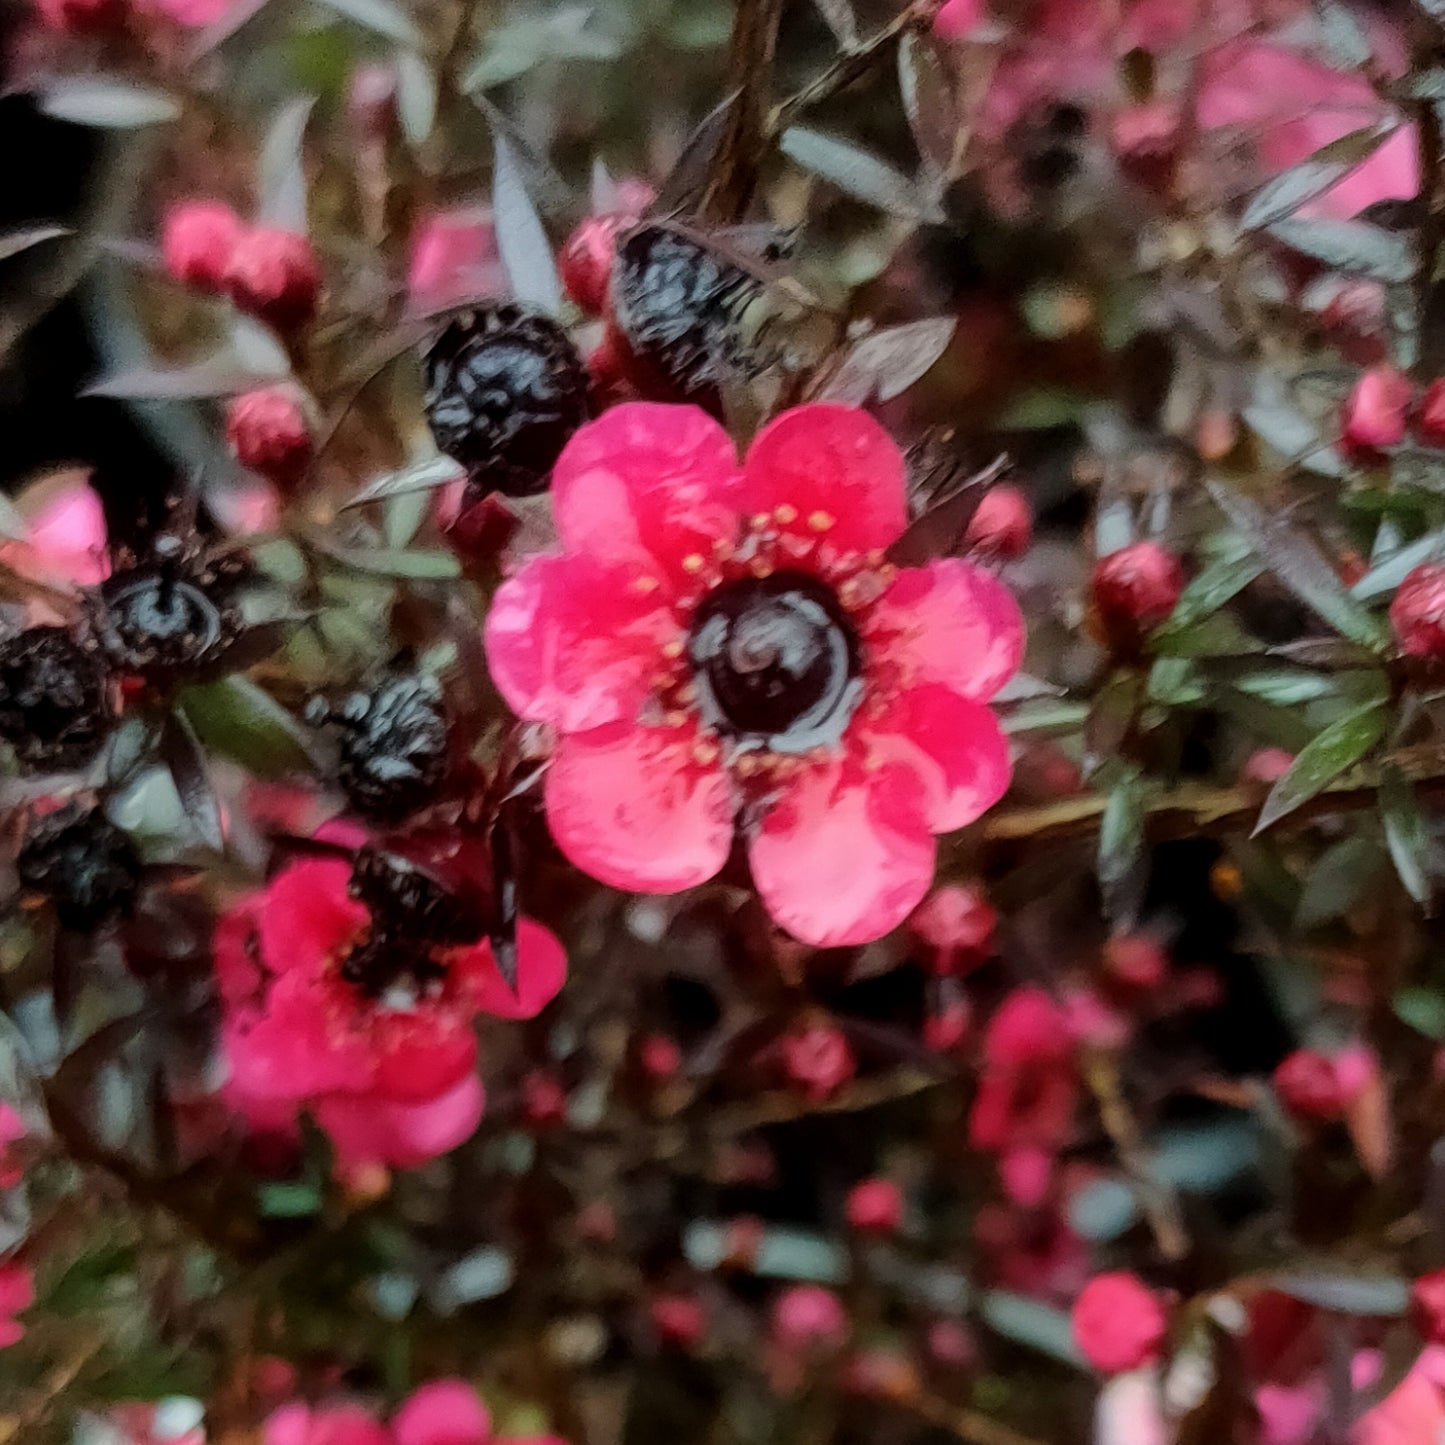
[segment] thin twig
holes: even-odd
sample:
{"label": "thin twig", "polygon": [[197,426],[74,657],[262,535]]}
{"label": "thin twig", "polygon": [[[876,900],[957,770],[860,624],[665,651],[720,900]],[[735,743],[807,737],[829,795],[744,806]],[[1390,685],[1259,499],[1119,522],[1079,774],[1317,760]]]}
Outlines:
{"label": "thin twig", "polygon": [[905,1402],[911,1411],[928,1422],[952,1434],[969,1445],[1043,1445],[1039,1441],[974,1409],[954,1405],[936,1396],[921,1394]]}
{"label": "thin twig", "polygon": [[1178,1198],[1170,1187],[1148,1169],[1140,1131],[1123,1091],[1117,1057],[1110,1051],[1095,1049],[1087,1052],[1084,1070],[1085,1079],[1098,1105],[1101,1120],[1124,1170],[1134,1185],[1160,1253],[1168,1260],[1179,1260],[1188,1253],[1189,1243]]}
{"label": "thin twig", "polygon": [[[1185,784],[1154,796],[1145,806],[1145,825],[1152,840],[1234,832],[1254,827],[1264,795],[1257,786],[1216,787],[1199,784]],[[1374,806],[1384,764],[1393,764],[1424,791],[1445,794],[1445,745],[1431,744],[1397,750],[1378,763],[1352,768],[1312,799],[1281,819],[1271,830],[1300,826],[1321,815]],[[1098,833],[1108,801],[1105,796],[1089,795],[1049,803],[1001,809],[985,818],[980,832],[988,844],[1086,839]]]}
{"label": "thin twig", "polygon": [[843,51],[825,71],[795,94],[774,107],[767,125],[767,139],[776,139],[800,114],[839,93],[867,73],[874,65],[887,58],[891,50],[906,32],[929,29],[944,0],[916,0],[885,26],[866,39]]}

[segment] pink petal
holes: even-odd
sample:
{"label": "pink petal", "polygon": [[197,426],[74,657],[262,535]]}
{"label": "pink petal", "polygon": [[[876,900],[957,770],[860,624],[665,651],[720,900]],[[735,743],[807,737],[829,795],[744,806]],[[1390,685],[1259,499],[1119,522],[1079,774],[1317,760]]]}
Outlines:
{"label": "pink petal", "polygon": [[733,808],[727,782],[721,771],[700,768],[689,755],[690,737],[685,731],[616,725],[562,738],[545,781],[545,798],[549,827],[560,849],[576,866],[614,888],[670,894],[706,881],[718,872],[729,854],[733,833]]}
{"label": "pink petal", "polygon": [[463,1380],[441,1378],[420,1387],[401,1406],[391,1422],[395,1445],[486,1445],[491,1438],[491,1422],[489,1413],[475,1390]]}
{"label": "pink petal", "polygon": [[505,283],[496,246],[494,229],[489,212],[479,207],[439,212],[423,218],[412,239],[408,276],[410,309],[421,312],[441,308],[478,296],[501,291]]}
{"label": "pink petal", "polygon": [[1445,1430],[1445,1395],[1426,1370],[1422,1370],[1417,1363],[1394,1390],[1379,1404],[1365,1413],[1355,1424],[1349,1436],[1351,1445],[1435,1445]]}
{"label": "pink petal", "polygon": [[234,1085],[246,1095],[281,1100],[300,1100],[316,1093],[368,1087],[375,1067],[367,1036],[353,1027],[351,1018],[337,1017],[334,994],[303,978],[290,974],[275,981],[269,989],[264,1009],[230,1010],[223,1023],[223,1042]]}
{"label": "pink petal", "polygon": [[415,1167],[448,1152],[472,1136],[484,1113],[485,1095],[479,1078],[469,1074],[446,1092],[432,1099],[403,1103],[369,1094],[333,1094],[317,1101],[314,1112],[318,1123],[330,1138],[343,1165],[350,1167],[374,1163],[397,1167]]}
{"label": "pink petal", "polygon": [[882,667],[899,669],[904,687],[923,682],[939,683],[965,696],[986,702],[1017,671],[1024,655],[1025,631],[1019,608],[1008,590],[990,574],[960,559],[944,559],[920,568],[903,569],[869,616],[864,639]]}
{"label": "pink petal", "polygon": [[660,602],[659,589],[638,591],[636,573],[583,556],[536,557],[497,591],[485,624],[485,646],[492,679],[514,712],[527,720],[547,722],[566,733],[636,719],[661,661],[661,647],[679,632],[670,609]]}
{"label": "pink petal", "polygon": [[94,585],[109,576],[106,523],[101,499],[87,482],[79,480],[51,492],[42,485],[36,494],[45,498],[32,513],[22,496],[19,505],[29,518],[30,542],[37,559],[46,570],[82,586]]}
{"label": "pink petal", "polygon": [[855,765],[833,762],[809,769],[787,784],[785,793],[765,817],[749,849],[754,883],[772,919],[796,938],[815,947],[845,946],[874,940],[901,923],[925,896],[933,876],[935,845],[921,810],[921,785],[909,769],[894,764],[866,777]]}
{"label": "pink petal", "polygon": [[7,1103],[0,1102],[0,1147],[26,1137],[28,1131],[24,1121],[15,1109]]}
{"label": "pink petal", "polygon": [[899,448],[875,420],[855,408],[815,403],[785,411],[758,434],[746,456],[742,505],[748,514],[771,513],[781,506],[793,509],[799,529],[823,534],[837,550],[862,552],[887,547],[901,535],[907,523],[904,462]]}
{"label": "pink petal", "polygon": [[737,533],[740,476],[733,443],[721,426],[698,407],[628,402],[610,409],[573,435],[553,470],[552,497],[558,531],[567,552],[586,552],[600,559],[653,562],[663,575],[678,575],[683,558],[694,553],[710,555],[714,541],[731,540]]}
{"label": "pink petal", "polygon": [[340,860],[306,860],[279,874],[268,886],[260,919],[262,960],[276,974],[300,973],[313,978],[321,975],[329,962],[352,940],[370,917],[365,908],[347,895],[350,865]]}
{"label": "pink petal", "polygon": [[375,1063],[374,1088],[378,1093],[402,1103],[431,1098],[455,1086],[476,1065],[477,1043],[469,1019],[446,1005],[425,1004],[411,1009],[393,1009],[377,1004],[371,1031]]}
{"label": "pink petal", "polygon": [[859,740],[870,768],[892,761],[912,769],[925,785],[925,820],[932,833],[947,833],[973,822],[1005,794],[1012,773],[1008,745],[990,709],[938,684],[927,684],[890,700],[885,714],[859,731]]}
{"label": "pink petal", "polygon": [[213,966],[222,997],[228,1004],[239,1006],[255,999],[263,987],[263,972],[253,952],[257,943],[264,893],[258,892],[242,900],[219,918],[213,932],[212,947]]}
{"label": "pink petal", "polygon": [[0,1319],[0,1349],[7,1348],[19,1342],[24,1336],[26,1332],[25,1327],[13,1320]]}
{"label": "pink petal", "polygon": [[478,1011],[500,1018],[513,1019],[534,1017],[557,995],[566,979],[567,961],[563,946],[549,929],[530,919],[522,918],[517,927],[517,976],[515,993],[507,984],[499,971],[489,943],[468,951],[465,961],[452,964],[467,971],[466,988]]}

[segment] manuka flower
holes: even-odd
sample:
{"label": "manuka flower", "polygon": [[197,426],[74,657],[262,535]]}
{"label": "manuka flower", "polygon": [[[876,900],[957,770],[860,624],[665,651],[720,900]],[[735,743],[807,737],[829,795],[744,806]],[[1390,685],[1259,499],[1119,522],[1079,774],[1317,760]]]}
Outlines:
{"label": "manuka flower", "polygon": [[519,716],[552,725],[559,736],[544,795],[551,832],[570,861],[610,886],[669,894],[707,881],[723,867],[740,825],[759,892],[775,920],[805,943],[828,947],[872,940],[900,923],[925,895],[933,875],[936,835],[969,824],[1002,796],[1011,774],[1007,747],[987,702],[1020,664],[1024,630],[1013,599],[993,577],[956,558],[900,570],[883,555],[906,527],[903,456],[879,425],[860,411],[832,405],[801,406],[778,417],[757,437],[741,467],[725,431],[696,407],[635,404],[618,406],[576,433],[555,466],[552,497],[563,554],[533,558],[497,592],[485,632],[492,678]]}
{"label": "manuka flower", "polygon": [[472,1025],[478,1013],[508,1018],[533,1017],[556,994],[565,976],[565,956],[550,931],[524,918],[518,926],[516,989],[508,988],[488,943],[461,910],[442,907],[427,876],[415,869],[392,893],[412,906],[411,917],[401,918],[381,904],[379,876],[391,857],[362,849],[365,867],[330,858],[303,861],[277,875],[265,889],[243,900],[219,921],[213,957],[224,1006],[223,1043],[230,1069],[229,1098],[251,1121],[281,1129],[304,1107],[331,1137],[343,1163],[412,1166],[446,1152],[471,1135],[482,1113],[483,1095],[475,1070],[477,1047]]}

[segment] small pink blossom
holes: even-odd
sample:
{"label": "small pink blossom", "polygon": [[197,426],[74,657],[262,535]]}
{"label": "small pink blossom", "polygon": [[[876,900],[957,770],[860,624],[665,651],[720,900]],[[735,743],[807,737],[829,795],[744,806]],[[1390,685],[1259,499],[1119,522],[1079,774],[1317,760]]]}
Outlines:
{"label": "small pink blossom", "polygon": [[1168,1319],[1158,1297],[1130,1272],[1117,1272],[1094,1276],[1074,1304],[1071,1318],[1075,1340],[1088,1361],[1103,1374],[1116,1374],[1133,1369],[1156,1358],[1167,1336]]}
{"label": "small pink blossom", "polygon": [[667,1294],[655,1297],[650,1303],[649,1314],[653,1328],[661,1342],[681,1349],[690,1350],[696,1348],[707,1335],[707,1315],[700,1302],[690,1295]]}
{"label": "small pink blossom", "polygon": [[421,1386],[402,1403],[390,1423],[394,1445],[488,1445],[492,1438],[490,1414],[477,1392],[469,1383],[459,1379],[439,1379]]}
{"label": "small pink blossom", "polygon": [[835,1293],[819,1285],[799,1284],[784,1290],[775,1301],[772,1314],[773,1336],[776,1342],[790,1350],[802,1350],[820,1346],[834,1348],[842,1344],[848,1332],[848,1318],[842,1302]]}
{"label": "small pink blossom", "polygon": [[1400,649],[1407,656],[1429,663],[1437,663],[1445,658],[1445,565],[1438,563],[1422,563],[1409,573],[1398,588],[1389,610],[1390,623]]}
{"label": "small pink blossom", "polygon": [[934,889],[910,917],[909,929],[928,950],[928,960],[934,972],[941,974],[963,974],[984,962],[992,951],[998,915],[978,889],[968,885],[948,884]]}
{"label": "small pink blossom", "polygon": [[981,24],[985,15],[985,0],[947,0],[934,17],[933,26],[934,34],[942,41],[951,43],[967,39]]}
{"label": "small pink blossom", "polygon": [[788,1033],[783,1042],[783,1063],[788,1079],[814,1100],[826,1099],[852,1078],[856,1070],[856,1061],[844,1033],[831,1024],[819,1023]]}
{"label": "small pink blossom", "polygon": [[296,864],[221,917],[212,953],[224,1006],[222,1041],[230,1069],[229,1098],[253,1123],[279,1127],[300,1108],[309,1109],[335,1143],[343,1164],[380,1163],[409,1167],[448,1151],[472,1133],[485,1103],[475,1070],[476,1042],[471,1022],[480,1012],[508,1018],[532,1017],[555,995],[565,977],[565,956],[551,932],[525,918],[519,926],[517,991],[509,989],[486,942],[456,947],[397,944],[377,957],[394,978],[351,966],[371,937],[372,915],[347,891],[351,868],[341,861],[315,860]]}
{"label": "small pink blossom", "polygon": [[1005,484],[992,487],[979,503],[965,531],[964,544],[966,549],[1007,561],[1021,557],[1031,545],[1033,530],[1033,511],[1027,494],[1020,487]]}
{"label": "small pink blossom", "polygon": [[1072,1043],[1063,1010],[1040,988],[1024,987],[1012,992],[989,1021],[983,1040],[983,1066],[969,1121],[969,1139],[974,1148],[998,1151],[1026,1146],[1055,1151],[1065,1142],[1071,1129],[1079,1088]]}
{"label": "small pink blossom", "polygon": [[344,1403],[313,1407],[300,1401],[281,1406],[264,1421],[261,1435],[262,1445],[392,1445],[389,1433],[370,1411],[357,1404]]}
{"label": "small pink blossom", "polygon": [[36,483],[16,497],[16,509],[26,524],[25,539],[0,543],[0,562],[32,580],[51,586],[93,586],[110,575],[105,514],[101,500],[87,480],[71,472]]}

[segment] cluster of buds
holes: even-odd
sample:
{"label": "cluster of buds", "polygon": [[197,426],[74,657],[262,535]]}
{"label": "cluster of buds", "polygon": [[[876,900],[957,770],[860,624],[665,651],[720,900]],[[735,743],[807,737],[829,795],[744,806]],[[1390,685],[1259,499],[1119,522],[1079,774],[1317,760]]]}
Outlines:
{"label": "cluster of buds", "polygon": [[1185,587],[1185,574],[1178,556],[1158,542],[1140,540],[1097,560],[1090,583],[1090,616],[1096,636],[1116,650],[1130,650],[1171,615]]}
{"label": "cluster of buds", "polygon": [[170,277],[199,291],[229,295],[239,308],[282,331],[296,330],[314,318],[321,290],[322,270],[315,251],[306,235],[272,226],[245,224],[232,208],[220,201],[200,200],[178,203],[166,215],[162,237],[162,259]]}

